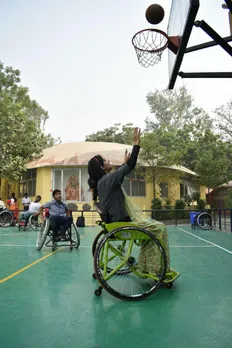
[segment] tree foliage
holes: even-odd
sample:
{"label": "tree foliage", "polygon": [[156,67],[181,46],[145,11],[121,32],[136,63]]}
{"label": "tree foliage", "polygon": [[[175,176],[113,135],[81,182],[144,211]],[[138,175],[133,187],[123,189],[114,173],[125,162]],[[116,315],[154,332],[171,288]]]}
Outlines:
{"label": "tree foliage", "polygon": [[28,92],[28,89],[20,85],[20,70],[15,70],[11,67],[6,67],[0,62],[0,127],[1,131],[0,142],[0,177],[5,177],[13,180],[18,178],[21,173],[25,168],[26,163],[42,153],[43,148],[49,146],[55,142],[51,135],[46,135],[43,130],[43,126],[48,118],[48,112],[43,109],[36,101],[31,99]]}
{"label": "tree foliage", "polygon": [[147,129],[151,131],[155,130],[160,127],[165,128],[168,130],[173,129],[186,129],[186,126],[192,125],[199,130],[206,129],[211,125],[211,121],[209,116],[203,109],[198,107],[194,105],[194,101],[191,95],[187,91],[186,87],[182,87],[174,90],[162,90],[164,91],[156,90],[153,92],[149,92],[147,96],[147,102],[150,108],[151,116],[146,119],[146,125]]}
{"label": "tree foliage", "polygon": [[229,181],[231,177],[231,173],[229,169],[231,165],[231,160],[228,156],[229,148],[231,148],[231,144],[220,139],[220,135],[213,133],[210,129],[203,134],[199,134],[197,145],[196,155],[195,170],[199,175],[201,180],[201,183],[209,189],[214,188],[220,185]]}
{"label": "tree foliage", "polygon": [[133,144],[133,141],[134,127],[132,123],[128,123],[124,125],[119,124],[121,123],[116,123],[111,127],[101,130],[86,136],[86,137],[85,141],[100,142],[111,142],[125,144],[129,144],[127,145]]}
{"label": "tree foliage", "polygon": [[220,130],[222,135],[225,139],[232,140],[232,100],[230,100],[226,105],[222,105],[215,109],[214,112],[216,116],[216,125],[219,130]]}
{"label": "tree foliage", "polygon": [[[209,188],[214,188],[223,183],[231,179],[232,167],[231,153],[232,149],[232,101],[215,109],[216,119],[206,113],[202,108],[195,105],[194,100],[185,87],[178,88],[180,89],[149,92],[147,96],[147,102],[150,108],[150,115],[145,120],[145,128],[141,142],[142,148],[140,155],[140,159],[148,164],[150,169],[147,179],[155,183],[160,183],[162,179],[163,167],[169,167],[175,165],[182,165],[194,171],[199,175],[199,179],[202,184]],[[114,142],[132,144],[133,134],[133,124],[130,123],[125,125],[116,124],[112,127],[108,128],[86,137],[86,141],[99,141]]]}

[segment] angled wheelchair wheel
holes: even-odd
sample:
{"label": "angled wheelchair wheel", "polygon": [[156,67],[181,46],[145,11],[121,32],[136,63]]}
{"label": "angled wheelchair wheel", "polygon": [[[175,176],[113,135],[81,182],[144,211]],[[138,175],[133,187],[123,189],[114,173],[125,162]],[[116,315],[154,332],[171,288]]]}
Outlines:
{"label": "angled wheelchair wheel", "polygon": [[[113,296],[122,300],[126,300],[135,301],[143,299],[149,296],[158,290],[166,274],[167,262],[165,252],[158,239],[150,232],[144,229],[131,226],[116,229],[107,234],[100,242],[96,250],[94,257],[94,264],[95,274],[100,286]],[[119,272],[129,268],[130,272]],[[111,271],[107,272],[110,267]]]}
{"label": "angled wheelchair wheel", "polygon": [[80,236],[76,225],[73,223],[71,226],[71,234],[70,249],[74,248],[78,249],[80,245]]}
{"label": "angled wheelchair wheel", "polygon": [[212,229],[215,223],[213,216],[210,213],[204,212],[198,215],[197,216],[197,224],[201,229],[208,230]]}
{"label": "angled wheelchair wheel", "polygon": [[28,225],[35,231],[39,231],[40,230],[42,225],[43,225],[43,223],[42,219],[40,215],[38,216],[31,215],[29,219]]}
{"label": "angled wheelchair wheel", "polygon": [[11,212],[7,210],[2,210],[4,211],[0,212],[0,227],[8,227],[12,225],[13,224],[13,220],[14,220],[13,216]]}
{"label": "angled wheelchair wheel", "polygon": [[42,227],[38,230],[37,239],[36,245],[38,250],[41,250],[44,244],[49,233],[50,221],[50,219],[46,219],[41,226]]}

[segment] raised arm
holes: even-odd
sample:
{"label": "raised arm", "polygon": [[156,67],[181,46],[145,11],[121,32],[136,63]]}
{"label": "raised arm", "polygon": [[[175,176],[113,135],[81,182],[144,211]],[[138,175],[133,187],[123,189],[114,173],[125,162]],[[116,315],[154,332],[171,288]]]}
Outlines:
{"label": "raised arm", "polygon": [[120,184],[121,184],[125,176],[129,174],[135,167],[137,162],[138,156],[140,149],[140,129],[136,128],[135,127],[134,134],[134,144],[131,155],[126,152],[125,157],[125,162],[120,168],[115,171],[111,173],[107,174],[108,178],[108,181],[112,183],[110,184],[113,186]]}

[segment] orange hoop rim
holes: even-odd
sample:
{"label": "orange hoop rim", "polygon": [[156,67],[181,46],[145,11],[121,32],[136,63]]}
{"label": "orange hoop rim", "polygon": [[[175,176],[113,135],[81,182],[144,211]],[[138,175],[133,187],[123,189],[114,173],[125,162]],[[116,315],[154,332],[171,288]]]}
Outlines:
{"label": "orange hoop rim", "polygon": [[[167,34],[163,31],[158,29],[148,28],[150,29],[145,29],[141,30],[135,34],[132,38],[132,43],[135,49],[141,51],[141,52],[158,53],[163,51],[168,47],[169,43],[169,38]],[[165,44],[162,47],[154,49],[143,49],[137,46],[135,42],[136,37],[143,32],[155,32],[160,34],[164,36],[167,40]]]}

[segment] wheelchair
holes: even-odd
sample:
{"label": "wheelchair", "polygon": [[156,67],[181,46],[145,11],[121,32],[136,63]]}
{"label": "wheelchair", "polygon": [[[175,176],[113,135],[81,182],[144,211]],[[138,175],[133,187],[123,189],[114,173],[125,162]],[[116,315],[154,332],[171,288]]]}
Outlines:
{"label": "wheelchair", "polygon": [[196,229],[196,227],[198,227],[204,230],[208,230],[212,229],[215,224],[215,220],[213,216],[208,212],[206,211],[202,211],[204,212],[190,212],[190,219],[191,227],[192,229]]}
{"label": "wheelchair", "polygon": [[[103,289],[113,296],[121,300],[135,301],[144,299],[151,295],[158,290],[162,283],[165,283],[166,287],[171,288],[175,279],[179,276],[179,273],[173,270],[167,273],[167,260],[162,241],[157,238],[149,231],[143,228],[137,226],[131,222],[120,222],[107,224],[101,221],[97,221],[97,224],[103,228],[101,232],[96,237],[92,246],[92,252],[94,259],[94,271],[93,278],[98,280],[99,286],[94,292],[96,296],[100,296]],[[154,257],[156,261],[154,264]]]}
{"label": "wheelchair", "polygon": [[18,230],[20,231],[22,229],[27,230],[31,228],[32,230],[36,231],[40,230],[41,226],[43,223],[43,222],[40,215],[32,214],[31,214],[28,220],[26,227],[25,226],[26,220],[24,216],[21,216],[18,222]]}
{"label": "wheelchair", "polygon": [[8,210],[7,209],[3,209],[3,208],[4,207],[0,206],[0,227],[11,227],[9,226],[13,225],[14,221],[14,217],[12,213]]}
{"label": "wheelchair", "polygon": [[[45,215],[45,220],[40,227],[38,231],[37,240],[36,245],[38,250],[42,249],[44,245],[52,248],[52,252],[56,250],[59,242],[59,247],[60,246],[69,246],[72,252],[73,248],[78,249],[80,245],[80,236],[78,232],[78,230],[74,222],[71,226],[66,232],[66,240],[63,240],[59,241],[54,235],[52,223],[52,218],[49,213],[50,212],[46,212]],[[60,244],[65,242],[66,244]],[[67,243],[68,241],[69,243],[68,245]]]}

